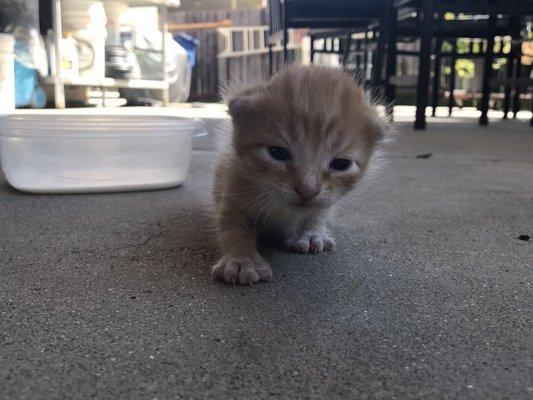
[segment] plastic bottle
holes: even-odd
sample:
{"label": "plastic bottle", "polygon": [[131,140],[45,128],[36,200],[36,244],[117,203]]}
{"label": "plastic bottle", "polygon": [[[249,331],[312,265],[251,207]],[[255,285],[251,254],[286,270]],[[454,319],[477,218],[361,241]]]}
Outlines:
{"label": "plastic bottle", "polygon": [[13,35],[0,33],[0,114],[6,114],[14,110],[15,106],[15,88],[14,65],[14,39]]}

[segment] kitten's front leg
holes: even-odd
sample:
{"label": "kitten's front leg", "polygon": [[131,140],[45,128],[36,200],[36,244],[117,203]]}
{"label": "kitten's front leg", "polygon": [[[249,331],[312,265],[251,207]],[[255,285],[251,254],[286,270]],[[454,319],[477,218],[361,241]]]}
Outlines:
{"label": "kitten's front leg", "polygon": [[269,265],[257,251],[257,241],[255,231],[241,222],[236,224],[229,222],[219,224],[219,228],[218,237],[222,253],[222,256],[212,269],[212,276],[214,280],[223,280],[229,283],[239,283],[242,285],[248,285],[260,281],[270,281],[272,277],[272,271]]}
{"label": "kitten's front leg", "polygon": [[331,251],[334,247],[335,243],[326,226],[326,220],[313,218],[304,222],[305,223],[294,232],[286,233],[286,236],[284,244],[291,251],[299,253],[309,253],[316,254],[325,251]]}

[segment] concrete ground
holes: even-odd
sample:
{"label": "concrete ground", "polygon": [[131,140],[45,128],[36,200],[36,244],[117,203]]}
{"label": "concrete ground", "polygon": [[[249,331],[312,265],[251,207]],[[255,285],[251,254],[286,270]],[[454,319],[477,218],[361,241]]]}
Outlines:
{"label": "concrete ground", "polygon": [[354,202],[343,209],[333,225],[338,247],[334,253],[314,256],[296,255],[269,248],[262,251],[274,267],[276,282],[243,287],[211,283],[208,270],[218,256],[212,233],[209,168],[213,161],[213,152],[197,151],[186,185],[172,190],[118,194],[78,195],[29,195],[14,191],[0,178],[0,399],[417,399],[530,399],[533,394],[531,375],[531,291],[533,240],[519,240],[520,235],[533,235],[533,130],[523,121],[494,122],[487,128],[478,128],[475,120],[435,119],[427,132],[413,132],[408,125],[400,126],[397,140],[385,146],[382,168],[362,184]]}

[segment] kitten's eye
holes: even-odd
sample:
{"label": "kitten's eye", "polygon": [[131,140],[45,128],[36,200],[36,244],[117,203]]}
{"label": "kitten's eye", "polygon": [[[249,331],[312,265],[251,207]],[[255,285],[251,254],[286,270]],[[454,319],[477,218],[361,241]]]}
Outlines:
{"label": "kitten's eye", "polygon": [[291,156],[290,152],[286,148],[278,146],[268,146],[268,151],[271,157],[277,160],[282,161],[290,160]]}
{"label": "kitten's eye", "polygon": [[341,171],[342,171],[346,170],[350,168],[352,164],[351,160],[339,158],[340,159],[336,159],[332,160],[329,166],[332,170]]}

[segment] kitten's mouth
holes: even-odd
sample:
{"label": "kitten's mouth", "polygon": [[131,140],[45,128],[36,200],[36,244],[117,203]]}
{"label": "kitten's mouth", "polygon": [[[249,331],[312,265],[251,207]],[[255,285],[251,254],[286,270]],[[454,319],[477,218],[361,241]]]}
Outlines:
{"label": "kitten's mouth", "polygon": [[312,201],[311,202],[305,201],[301,201],[297,202],[294,202],[290,204],[292,205],[299,209],[307,209],[320,208],[324,207],[321,203]]}

